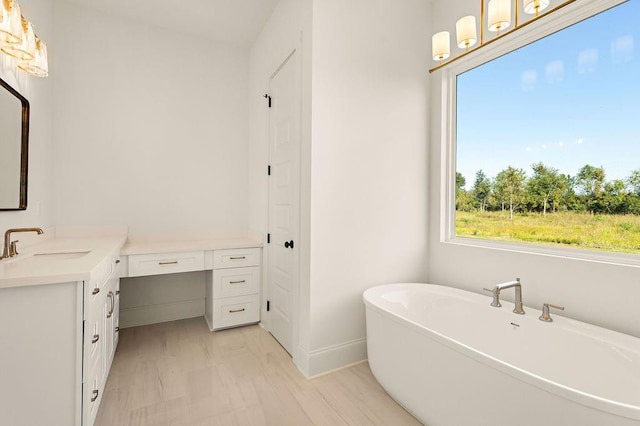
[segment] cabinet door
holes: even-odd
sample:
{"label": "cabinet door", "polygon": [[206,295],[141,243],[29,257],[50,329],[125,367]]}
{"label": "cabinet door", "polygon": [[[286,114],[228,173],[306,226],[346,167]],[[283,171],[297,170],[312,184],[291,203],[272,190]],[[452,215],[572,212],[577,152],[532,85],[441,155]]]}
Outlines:
{"label": "cabinet door", "polygon": [[113,348],[112,359],[114,355],[115,357],[115,353],[119,339],[119,318],[120,296],[120,279],[118,278],[115,283],[116,284],[115,291],[115,306],[113,315],[114,317],[113,324],[114,322]]}
{"label": "cabinet door", "polygon": [[115,302],[115,293],[112,289],[112,286],[109,286],[103,312],[104,312],[105,336],[105,350],[103,358],[104,383],[106,383],[106,377],[110,369],[113,353],[114,337],[115,333],[114,329],[113,314]]}
{"label": "cabinet door", "polygon": [[115,275],[109,278],[108,284],[106,289],[107,291],[104,310],[105,330],[105,350],[104,363],[105,379],[109,372],[115,353],[118,336],[117,328],[118,324],[119,294],[119,278]]}

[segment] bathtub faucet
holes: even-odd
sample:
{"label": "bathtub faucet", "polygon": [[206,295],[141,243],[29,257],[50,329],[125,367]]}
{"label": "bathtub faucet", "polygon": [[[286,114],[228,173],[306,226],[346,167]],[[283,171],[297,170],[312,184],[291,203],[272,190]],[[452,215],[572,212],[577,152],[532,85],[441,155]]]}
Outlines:
{"label": "bathtub faucet", "polygon": [[513,312],[517,314],[524,314],[525,312],[523,308],[522,297],[522,289],[520,279],[516,278],[514,281],[510,281],[498,284],[492,289],[483,289],[492,293],[493,299],[491,306],[496,307],[500,307],[502,306],[499,299],[500,291],[504,289],[511,288],[515,288],[515,306]]}

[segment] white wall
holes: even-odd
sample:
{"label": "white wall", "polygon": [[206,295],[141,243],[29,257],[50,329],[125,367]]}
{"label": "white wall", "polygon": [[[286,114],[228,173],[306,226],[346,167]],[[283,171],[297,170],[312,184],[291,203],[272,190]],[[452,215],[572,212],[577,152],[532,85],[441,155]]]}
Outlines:
{"label": "white wall", "polygon": [[[28,202],[26,211],[0,212],[0,232],[2,233],[9,227],[29,227],[34,226],[47,227],[52,224],[53,211],[52,200],[52,165],[51,160],[53,149],[52,124],[53,94],[53,77],[43,78],[34,77],[15,69],[15,63],[8,63],[5,55],[1,53],[2,58],[0,70],[0,77],[8,83],[30,101],[29,169],[28,174]],[[56,49],[54,41],[53,0],[21,0],[20,4],[22,12],[34,25],[36,32],[47,44],[50,56],[55,55]],[[56,69],[50,62],[50,73],[54,74]]]}
{"label": "white wall", "polygon": [[128,224],[130,234],[208,230],[247,229],[248,189],[247,167],[248,157],[248,52],[243,50],[105,14],[62,1],[55,1],[55,13],[57,50],[53,58],[55,66],[54,128],[55,142],[54,168],[55,220],[58,225],[87,225]]}
{"label": "white wall", "polygon": [[293,350],[294,363],[307,375],[313,375],[366,358],[365,321],[361,294],[366,288],[380,283],[400,281],[423,281],[426,277],[426,210],[428,86],[427,75],[428,2],[413,0],[398,2],[389,0],[317,1],[282,0],[251,51],[251,180],[250,223],[253,230],[266,232],[266,179],[264,172],[267,157],[268,111],[260,95],[266,92],[269,77],[295,47],[302,49],[302,150],[300,252],[301,263],[297,320],[299,328]]}
{"label": "white wall", "polygon": [[365,318],[361,295],[369,287],[382,283],[426,280],[427,153],[428,77],[429,4],[423,0],[354,0],[350,1],[325,0],[313,2],[312,96],[311,209],[310,331],[309,374],[315,374],[366,358]]}
{"label": "white wall", "polygon": [[[482,293],[481,288],[517,277],[521,278],[525,305],[540,309],[543,302],[565,305],[566,309],[562,315],[640,337],[640,323],[638,319],[638,301],[640,297],[640,271],[638,267],[613,263],[579,260],[566,257],[498,250],[445,243],[441,241],[441,180],[443,167],[440,125],[442,118],[440,107],[441,101],[441,82],[439,72],[432,75],[431,120],[431,138],[429,232],[429,282],[448,285]],[[441,0],[434,3],[433,22],[450,22],[455,25],[455,18],[474,11],[475,0],[457,0],[453,2]],[[513,301],[513,295],[505,292],[505,299]],[[433,25],[434,31],[446,29]]]}
{"label": "white wall", "polygon": [[[55,65],[54,122],[55,149],[53,178],[56,225],[128,225],[130,234],[178,234],[246,230],[248,214],[248,51],[128,20],[62,1],[55,1],[55,12],[57,50],[53,59]],[[204,274],[174,274],[163,277],[122,279],[123,327],[204,315]]]}

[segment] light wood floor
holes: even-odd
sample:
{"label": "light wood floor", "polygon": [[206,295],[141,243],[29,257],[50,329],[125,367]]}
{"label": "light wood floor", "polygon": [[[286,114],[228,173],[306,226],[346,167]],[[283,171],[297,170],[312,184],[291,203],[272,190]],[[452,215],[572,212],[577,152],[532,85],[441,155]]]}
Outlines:
{"label": "light wood floor", "polygon": [[420,423],[390,398],[373,378],[367,362],[310,380],[305,379],[293,364],[290,357],[271,335],[257,325],[210,333],[203,318],[192,319],[121,330],[119,345],[108,380],[95,426],[144,425],[297,425],[419,425]]}

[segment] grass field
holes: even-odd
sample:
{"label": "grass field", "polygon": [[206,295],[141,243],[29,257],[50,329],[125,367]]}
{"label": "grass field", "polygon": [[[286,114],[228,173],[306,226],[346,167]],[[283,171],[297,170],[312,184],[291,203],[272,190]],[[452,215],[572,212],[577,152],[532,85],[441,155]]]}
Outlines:
{"label": "grass field", "polygon": [[519,214],[515,215],[513,220],[509,220],[509,212],[456,212],[456,236],[515,242],[525,242],[568,247],[640,254],[640,216],[630,215],[595,215],[584,213],[565,212],[541,214],[537,213]]}

